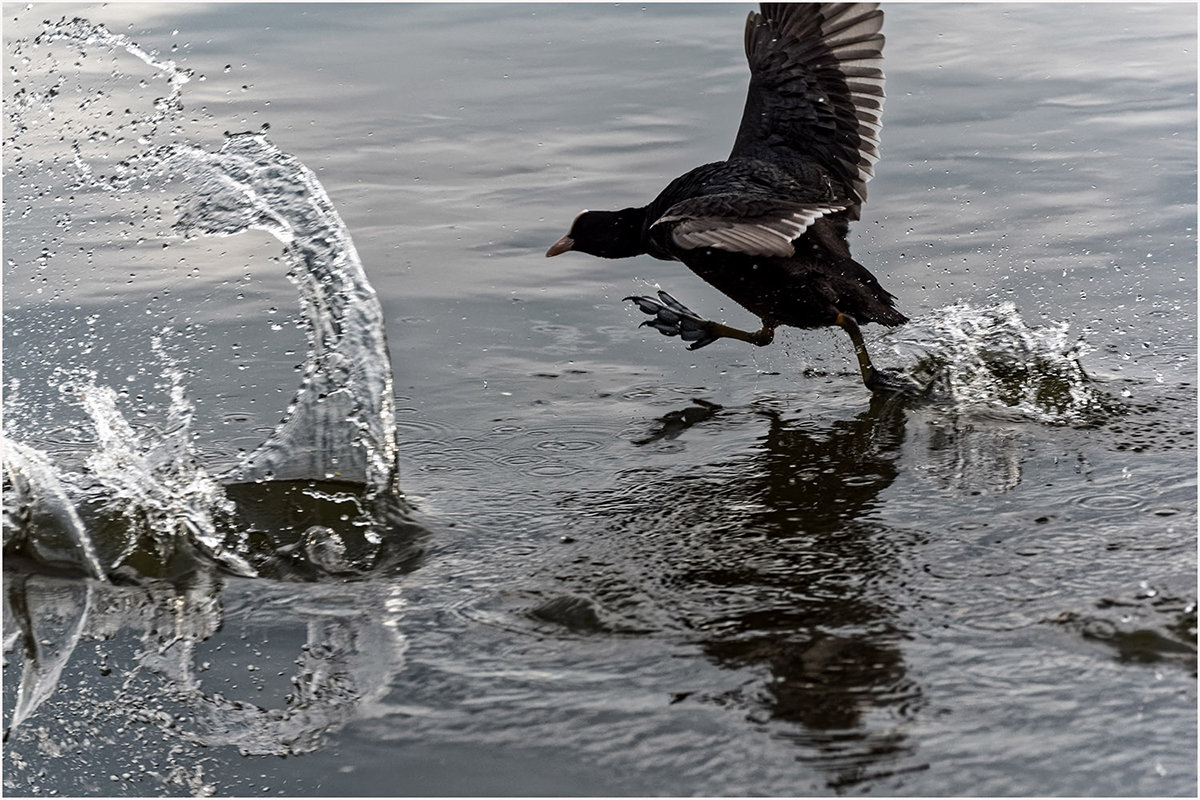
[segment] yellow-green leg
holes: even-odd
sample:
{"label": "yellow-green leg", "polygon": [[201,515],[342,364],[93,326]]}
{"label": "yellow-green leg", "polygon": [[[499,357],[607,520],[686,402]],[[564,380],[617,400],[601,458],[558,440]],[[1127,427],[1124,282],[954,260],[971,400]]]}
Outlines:
{"label": "yellow-green leg", "polygon": [[836,324],[847,332],[853,344],[865,387],[872,391],[916,395],[922,394],[927,388],[908,376],[893,370],[879,371],[873,366],[860,329],[855,319],[845,313],[837,313]]}
{"label": "yellow-green leg", "polygon": [[860,329],[855,319],[845,313],[837,313],[836,324],[847,332],[853,344],[861,372],[864,384],[869,388],[873,388],[873,383],[876,379],[877,373],[871,361]]}
{"label": "yellow-green leg", "polygon": [[774,338],[775,326],[764,321],[762,326],[758,331],[750,332],[713,321],[708,321],[706,327],[714,338],[731,338],[746,342],[760,347],[771,344]]}

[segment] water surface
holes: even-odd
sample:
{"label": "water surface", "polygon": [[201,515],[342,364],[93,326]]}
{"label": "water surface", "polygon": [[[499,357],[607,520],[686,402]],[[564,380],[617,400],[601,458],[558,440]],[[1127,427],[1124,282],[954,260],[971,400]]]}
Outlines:
{"label": "water surface", "polygon": [[[646,328],[622,297],[660,285],[702,313],[750,328],[756,322],[677,263],[541,257],[579,210],[645,203],[674,175],[728,153],[745,95],[741,31],[748,5],[6,5],[5,102],[29,87],[57,86],[50,136],[5,163],[4,434],[46,455],[58,473],[96,474],[99,433],[78,393],[107,398],[153,453],[185,429],[179,448],[207,476],[229,475],[276,428],[304,379],[307,341],[285,244],[266,225],[231,237],[180,236],[172,182],[78,192],[80,163],[103,176],[167,143],[220,151],[228,132],[260,131],[319,180],[378,296],[392,369],[399,486],[416,522],[367,531],[404,542],[403,554],[373,570],[342,562],[304,532],[353,524],[359,506],[328,487],[223,489],[267,543],[305,557],[260,560],[248,544],[249,573],[222,559],[165,580],[86,578],[8,559],[5,573],[4,786],[7,794],[953,794],[1194,795],[1196,791],[1196,240],[1196,9],[1186,5],[888,5],[883,153],[851,245],[915,321],[896,332],[866,331],[878,362],[906,369],[948,369],[951,383],[926,403],[870,397],[841,332],[783,330],[769,349],[721,342],[694,353]],[[79,15],[192,72],[174,108],[154,105],[173,89],[162,68],[96,43],[84,58],[35,40],[45,21]]]}

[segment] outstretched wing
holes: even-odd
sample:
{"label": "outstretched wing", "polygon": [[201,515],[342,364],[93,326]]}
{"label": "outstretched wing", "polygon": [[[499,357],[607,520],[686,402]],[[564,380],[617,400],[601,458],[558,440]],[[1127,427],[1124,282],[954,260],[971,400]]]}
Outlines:
{"label": "outstretched wing", "polygon": [[792,241],[798,237],[820,216],[842,210],[845,206],[816,203],[804,204],[730,193],[703,195],[677,203],[651,225],[652,233],[662,225],[669,229],[669,241],[676,248],[687,250],[706,247],[758,256],[787,257],[795,253]]}
{"label": "outstretched wing", "polygon": [[884,79],[881,65],[884,36],[880,33],[883,15],[877,4],[763,4],[760,11],[749,14],[745,34],[745,47],[751,74],[745,110],[730,158],[798,158],[819,163],[842,187],[852,202],[846,210],[850,219],[857,219],[878,154]]}

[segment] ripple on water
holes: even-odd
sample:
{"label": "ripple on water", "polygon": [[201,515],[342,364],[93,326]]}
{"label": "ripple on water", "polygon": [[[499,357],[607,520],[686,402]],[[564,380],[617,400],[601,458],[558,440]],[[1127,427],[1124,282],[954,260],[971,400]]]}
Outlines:
{"label": "ripple on water", "polygon": [[1121,510],[1138,508],[1146,504],[1146,498],[1130,494],[1115,492],[1105,492],[1101,493],[1091,493],[1070,498],[1070,502],[1089,509],[1100,510]]}
{"label": "ripple on water", "polygon": [[412,438],[433,438],[453,432],[454,428],[444,421],[431,417],[416,407],[396,407],[395,412],[395,424],[398,434],[398,438],[401,444]]}
{"label": "ripple on water", "polygon": [[586,467],[578,464],[558,463],[546,463],[533,466],[528,470],[528,474],[539,477],[550,478],[564,478],[584,472]]}
{"label": "ripple on water", "polygon": [[[594,440],[568,440],[551,438],[538,442],[535,446],[536,449],[544,451],[558,452],[562,451],[569,452],[576,452],[597,449],[602,444],[598,441]],[[552,435],[548,431],[546,435]]]}
{"label": "ripple on water", "polygon": [[489,454],[491,463],[513,469],[518,475],[542,478],[564,478],[584,472],[592,466],[593,453],[614,440],[614,431],[606,426],[573,424],[558,430],[541,427],[524,427],[517,423],[495,427],[486,439],[494,444],[494,451]]}
{"label": "ripple on water", "polygon": [[438,460],[447,454],[456,453],[464,453],[463,448],[448,444],[446,440],[438,439],[424,438],[404,440],[399,444],[398,449],[407,456],[415,460]]}

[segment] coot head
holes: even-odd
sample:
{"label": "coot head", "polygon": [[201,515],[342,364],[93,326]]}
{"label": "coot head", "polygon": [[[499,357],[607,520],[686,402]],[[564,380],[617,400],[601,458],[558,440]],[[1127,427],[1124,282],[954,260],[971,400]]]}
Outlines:
{"label": "coot head", "polygon": [[629,208],[618,211],[584,211],[576,217],[569,232],[550,247],[546,254],[548,258],[572,250],[603,258],[626,258],[646,253],[641,241],[645,212],[645,208]]}

